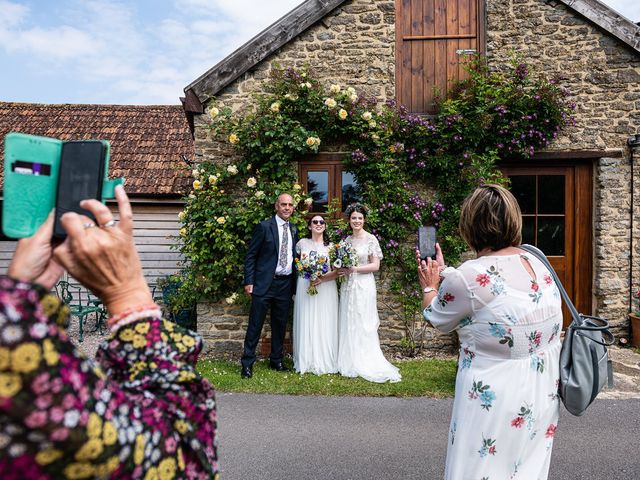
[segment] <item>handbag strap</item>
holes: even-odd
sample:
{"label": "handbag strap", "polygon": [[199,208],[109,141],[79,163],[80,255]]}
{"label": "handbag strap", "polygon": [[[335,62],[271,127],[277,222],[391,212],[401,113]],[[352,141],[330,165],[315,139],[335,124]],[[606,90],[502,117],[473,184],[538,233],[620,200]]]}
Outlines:
{"label": "handbag strap", "polygon": [[567,293],[564,287],[560,281],[557,274],[552,266],[543,252],[536,247],[528,244],[523,244],[519,247],[531,254],[541,261],[547,268],[551,274],[571,314],[572,318],[577,320],[581,318],[579,313]]}

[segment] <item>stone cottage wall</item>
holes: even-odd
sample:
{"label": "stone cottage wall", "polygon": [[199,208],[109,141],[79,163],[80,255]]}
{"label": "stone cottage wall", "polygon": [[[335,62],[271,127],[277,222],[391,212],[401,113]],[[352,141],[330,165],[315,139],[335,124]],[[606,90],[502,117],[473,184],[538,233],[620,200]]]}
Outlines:
{"label": "stone cottage wall", "polygon": [[[631,178],[630,155],[626,145],[627,137],[637,131],[640,124],[640,55],[617,39],[607,34],[561,3],[551,0],[487,0],[487,55],[492,66],[497,67],[506,62],[516,53],[529,64],[549,75],[562,74],[577,104],[577,126],[568,130],[553,145],[553,150],[611,150],[618,153],[594,163],[594,313],[606,316],[616,325],[618,334],[627,334],[626,315],[629,309],[630,284],[640,287],[640,228],[636,219],[631,232]],[[316,76],[330,83],[352,86],[360,92],[383,99],[393,98],[395,94],[395,18],[393,1],[354,0],[347,2],[219,93],[216,100],[237,110],[247,105],[247,101],[268,76],[272,61],[284,66],[310,66]],[[246,324],[246,312],[241,307],[203,304],[199,308],[199,329],[210,342],[211,351],[232,354],[239,351]],[[402,325],[395,313],[397,301],[385,289],[385,272],[382,270],[379,291],[382,342],[387,345],[397,343],[402,336]],[[216,143],[206,129],[207,115],[196,117],[196,151],[202,160],[227,163],[233,160],[227,147]],[[449,349],[454,343],[454,337],[429,332],[428,346]],[[640,168],[636,157],[634,181],[635,188],[634,217],[640,219]],[[630,237],[634,237],[633,266],[630,257]]]}
{"label": "stone cottage wall", "polygon": [[[637,286],[640,282],[638,247],[640,232],[637,222],[631,227],[631,177],[630,152],[627,147],[627,138],[640,130],[640,55],[619,40],[605,33],[586,19],[558,1],[523,0],[491,1],[487,2],[487,55],[491,64],[506,63],[515,52],[529,64],[548,75],[559,74],[566,78],[562,83],[569,88],[576,103],[576,126],[566,131],[552,146],[553,150],[621,150],[623,158],[603,158],[594,165],[594,313],[608,318],[613,323],[617,335],[628,335],[627,313],[629,309],[630,282]],[[634,179],[634,195],[639,196],[640,174],[636,163]],[[634,238],[634,261],[630,255],[630,237]],[[639,207],[636,200],[634,208],[634,217],[638,220]]]}

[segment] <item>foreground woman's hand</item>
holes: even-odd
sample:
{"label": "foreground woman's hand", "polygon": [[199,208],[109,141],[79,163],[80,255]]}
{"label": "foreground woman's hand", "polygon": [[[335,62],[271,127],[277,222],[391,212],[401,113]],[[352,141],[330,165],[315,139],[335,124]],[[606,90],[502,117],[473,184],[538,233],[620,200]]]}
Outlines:
{"label": "foreground woman's hand", "polygon": [[59,279],[63,272],[62,267],[53,260],[51,241],[54,223],[54,212],[52,211],[44,222],[32,237],[22,239],[18,242],[17,247],[7,272],[9,276],[17,280],[33,283],[38,283],[47,289],[51,289]]}
{"label": "foreground woman's hand", "polygon": [[143,275],[139,259],[133,239],[133,217],[130,203],[122,186],[118,186],[115,191],[120,217],[119,223],[115,223],[111,211],[103,204],[96,200],[83,200],[80,205],[95,216],[98,225],[73,212],[64,214],[61,218],[61,222],[68,235],[66,241],[54,249],[54,256],[58,262],[66,268],[70,274],[101,298],[111,316],[116,315],[131,307],[153,303],[152,297]]}

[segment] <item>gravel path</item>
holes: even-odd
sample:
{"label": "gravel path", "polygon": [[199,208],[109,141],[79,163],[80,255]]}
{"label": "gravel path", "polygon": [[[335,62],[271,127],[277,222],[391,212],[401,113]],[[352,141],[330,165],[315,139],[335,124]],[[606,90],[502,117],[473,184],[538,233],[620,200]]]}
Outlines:
{"label": "gravel path", "polygon": [[68,330],[68,334],[73,344],[83,353],[88,357],[93,358],[100,343],[109,337],[105,326],[104,333],[95,330],[95,319],[93,315],[89,315],[85,320],[83,325],[84,333],[84,338],[83,342],[79,342],[79,322],[76,317],[72,317],[70,325]]}

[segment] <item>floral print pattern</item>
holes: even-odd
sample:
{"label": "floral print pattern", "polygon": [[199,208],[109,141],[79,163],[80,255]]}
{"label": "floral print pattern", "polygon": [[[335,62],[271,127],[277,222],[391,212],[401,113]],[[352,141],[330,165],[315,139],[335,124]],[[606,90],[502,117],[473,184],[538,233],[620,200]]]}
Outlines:
{"label": "floral print pattern", "polygon": [[79,479],[99,477],[166,480],[176,478],[201,479],[218,478],[216,431],[217,420],[215,395],[212,386],[194,370],[203,343],[198,336],[172,323],[156,318],[143,319],[120,329],[101,345],[97,355],[98,364],[81,356],[69,341],[64,327],[69,311],[58,299],[40,287],[0,277],[0,470],[4,478]]}
{"label": "floral print pattern", "polygon": [[529,343],[529,351],[531,358],[531,368],[536,371],[540,373],[544,373],[545,363],[543,353],[538,353],[537,351],[541,344],[542,336],[542,332],[537,330],[527,333],[527,339]]}
{"label": "floral print pattern", "polygon": [[475,357],[475,353],[468,348],[470,347],[464,346],[462,349],[462,359],[460,365],[460,369],[462,370],[466,368],[470,368],[474,357]]}
{"label": "floral print pattern", "polygon": [[488,455],[495,455],[497,451],[496,448],[496,439],[486,438],[483,435],[482,445],[479,451],[480,457],[485,457]]}
{"label": "floral print pattern", "polygon": [[533,414],[532,408],[525,402],[521,407],[516,417],[511,420],[511,426],[515,428],[519,429],[526,425],[526,430],[532,430],[535,425],[535,418]]}
{"label": "floral print pattern", "polygon": [[486,385],[481,381],[475,381],[474,379],[472,388],[468,394],[470,400],[480,399],[481,404],[481,408],[489,411],[492,406],[493,401],[496,399],[496,394],[490,389],[490,385]]}
{"label": "floral print pattern", "polygon": [[499,344],[506,344],[509,348],[513,348],[514,344],[512,329],[503,325],[489,322],[489,330],[492,336],[499,338]]}
{"label": "floral print pattern", "polygon": [[530,294],[529,292],[529,297],[531,298],[533,303],[538,303],[543,293],[539,291],[540,288],[538,284],[535,280],[531,280],[531,286],[530,284],[531,292]]}

